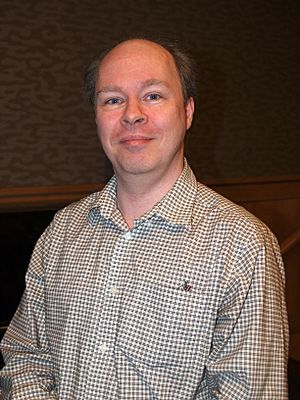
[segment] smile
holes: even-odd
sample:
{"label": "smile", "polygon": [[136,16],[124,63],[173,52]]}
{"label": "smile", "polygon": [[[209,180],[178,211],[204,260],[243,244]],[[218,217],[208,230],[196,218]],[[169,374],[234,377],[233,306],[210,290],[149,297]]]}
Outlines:
{"label": "smile", "polygon": [[154,139],[151,137],[150,137],[139,135],[129,135],[131,136],[127,136],[121,139],[120,138],[120,143],[122,144],[134,146],[144,144]]}

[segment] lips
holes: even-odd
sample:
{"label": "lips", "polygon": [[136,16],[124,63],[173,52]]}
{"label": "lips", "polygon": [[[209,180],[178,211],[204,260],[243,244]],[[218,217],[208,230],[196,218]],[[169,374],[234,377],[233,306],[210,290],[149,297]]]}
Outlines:
{"label": "lips", "polygon": [[146,143],[154,139],[152,138],[154,137],[149,137],[145,135],[129,135],[124,137],[123,136],[120,140],[121,145],[122,144],[133,145],[138,145]]}

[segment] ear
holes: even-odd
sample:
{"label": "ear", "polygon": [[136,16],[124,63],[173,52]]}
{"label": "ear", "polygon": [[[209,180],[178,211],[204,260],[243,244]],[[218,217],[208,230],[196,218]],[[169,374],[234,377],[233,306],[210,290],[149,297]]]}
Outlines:
{"label": "ear", "polygon": [[189,129],[192,123],[194,111],[194,99],[191,97],[190,97],[187,102],[185,106],[186,114],[186,120],[187,130]]}

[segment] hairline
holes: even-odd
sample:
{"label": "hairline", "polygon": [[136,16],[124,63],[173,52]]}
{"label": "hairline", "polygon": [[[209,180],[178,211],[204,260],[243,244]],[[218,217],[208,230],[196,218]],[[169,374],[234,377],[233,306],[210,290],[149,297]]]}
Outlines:
{"label": "hairline", "polygon": [[88,66],[85,71],[84,78],[86,96],[89,102],[95,107],[96,103],[96,85],[100,72],[101,65],[104,60],[109,54],[113,50],[124,43],[137,40],[141,41],[145,41],[159,46],[170,55],[174,63],[179,78],[183,99],[186,105],[191,97],[195,99],[196,95],[195,81],[193,61],[188,54],[180,49],[176,42],[172,42],[168,40],[158,39],[157,38],[153,39],[141,36],[141,37],[135,36],[137,37],[132,37],[116,42],[111,46],[103,50]]}

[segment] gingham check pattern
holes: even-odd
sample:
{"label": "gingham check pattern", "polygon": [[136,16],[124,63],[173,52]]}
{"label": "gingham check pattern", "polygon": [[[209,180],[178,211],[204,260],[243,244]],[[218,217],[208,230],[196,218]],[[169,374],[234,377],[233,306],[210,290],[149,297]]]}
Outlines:
{"label": "gingham check pattern", "polygon": [[94,194],[60,211],[37,243],[26,277],[26,292],[2,343],[2,348],[7,364],[1,373],[3,399],[26,400],[48,399],[75,400],[135,399],[139,400],[228,399],[274,400],[287,399],[286,370],[288,333],[284,295],[284,271],[277,242],[266,226],[244,210],[197,182],[187,163],[172,190],[151,211],[135,222],[134,228],[130,232],[116,206],[116,182],[114,177],[102,192]]}

